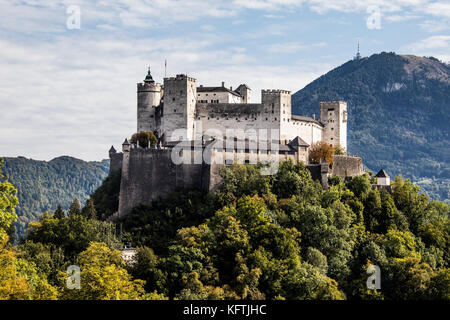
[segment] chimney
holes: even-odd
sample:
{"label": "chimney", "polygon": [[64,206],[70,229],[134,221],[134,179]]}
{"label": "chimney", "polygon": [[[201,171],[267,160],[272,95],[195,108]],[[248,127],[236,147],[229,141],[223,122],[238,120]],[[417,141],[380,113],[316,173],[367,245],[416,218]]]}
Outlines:
{"label": "chimney", "polygon": [[230,86],[230,91],[232,91],[232,86]]}
{"label": "chimney", "polygon": [[225,87],[225,83],[226,82],[222,81],[222,87]]}
{"label": "chimney", "polygon": [[312,114],[312,118],[315,120],[316,119],[316,115],[314,114]]}

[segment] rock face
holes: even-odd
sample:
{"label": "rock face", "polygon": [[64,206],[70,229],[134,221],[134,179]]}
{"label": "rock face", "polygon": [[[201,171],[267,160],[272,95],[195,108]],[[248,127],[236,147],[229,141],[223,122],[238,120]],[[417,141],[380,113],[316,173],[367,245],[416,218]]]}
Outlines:
{"label": "rock face", "polygon": [[381,53],[357,60],[350,61],[325,74],[292,96],[293,114],[311,115],[316,112],[316,107],[319,101],[338,100],[346,100],[348,105],[348,152],[362,157],[366,166],[375,172],[384,167],[392,176],[400,174],[417,182],[432,180],[432,183],[423,184],[425,190],[433,199],[450,200],[450,138],[450,66],[433,58],[427,58],[408,55],[397,55],[393,53]]}

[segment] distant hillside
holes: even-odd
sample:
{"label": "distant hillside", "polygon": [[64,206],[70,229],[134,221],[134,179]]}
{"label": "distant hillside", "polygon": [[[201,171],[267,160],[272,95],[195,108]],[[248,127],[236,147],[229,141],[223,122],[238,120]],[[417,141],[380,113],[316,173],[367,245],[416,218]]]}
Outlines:
{"label": "distant hillside", "polygon": [[391,53],[382,53],[358,60],[350,61],[320,77],[304,88],[293,95],[292,101],[294,113],[304,115],[318,114],[318,105],[320,100],[344,100],[348,102],[349,116],[349,153],[362,156],[367,167],[373,170],[386,169],[391,176],[401,174],[419,184],[431,198],[450,201],[450,142],[449,138],[450,124],[450,66],[435,59]]}
{"label": "distant hillside", "polygon": [[63,156],[54,159],[48,162],[29,159],[23,157],[11,158],[4,158],[5,164],[2,171],[9,176],[9,180],[18,190],[19,205],[16,209],[19,218],[16,225],[16,230],[20,236],[25,232],[28,222],[37,220],[40,215],[47,210],[54,211],[59,203],[65,210],[69,207],[74,198],[79,198],[83,205],[89,194],[93,193],[105,178],[109,170],[109,160],[104,160],[101,162],[87,162],[71,157]]}

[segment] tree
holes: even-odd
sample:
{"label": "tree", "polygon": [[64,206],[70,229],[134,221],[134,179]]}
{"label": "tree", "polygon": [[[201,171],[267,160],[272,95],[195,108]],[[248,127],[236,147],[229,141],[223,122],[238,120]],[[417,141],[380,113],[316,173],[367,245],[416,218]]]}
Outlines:
{"label": "tree", "polygon": [[54,218],[59,219],[63,219],[65,216],[65,214],[61,206],[62,205],[58,205],[58,206],[54,213]]}
{"label": "tree", "polygon": [[81,213],[81,204],[78,198],[75,198],[69,208],[69,215],[80,215]]}
{"label": "tree", "polygon": [[345,155],[346,153],[345,149],[341,146],[338,144],[334,146],[335,154],[336,155]]}
{"label": "tree", "polygon": [[354,177],[346,182],[346,185],[350,191],[352,191],[357,198],[359,198],[360,201],[364,201],[367,196],[369,193],[372,187],[368,177],[365,173],[364,175]]}
{"label": "tree", "polygon": [[38,222],[30,223],[28,231],[27,239],[36,243],[41,243],[47,245],[52,244],[63,249],[67,259],[74,259],[76,255],[88,248],[90,242],[102,242],[111,247],[118,248],[122,247],[122,245],[115,235],[115,227],[113,223],[96,220],[91,220],[81,215],[71,215],[62,219],[56,219],[47,213],[43,214]]}
{"label": "tree", "polygon": [[38,299],[53,300],[57,298],[57,290],[47,282],[46,276],[38,271],[34,263],[17,257],[16,252],[6,247],[6,241],[2,241],[0,244],[0,300],[10,299],[13,300],[23,300]]}
{"label": "tree", "polygon": [[158,256],[156,256],[151,248],[143,246],[145,247],[137,247],[136,252],[135,263],[131,267],[131,273],[134,278],[141,279],[146,281],[145,288],[147,292],[152,292],[157,291],[161,292],[165,291],[165,278],[162,270],[158,268],[159,261]]}
{"label": "tree", "polygon": [[309,162],[312,163],[317,163],[315,164],[321,163],[325,161],[329,164],[333,164],[333,157],[335,153],[334,147],[331,145],[322,141],[318,141],[310,147],[309,154]]}
{"label": "tree", "polygon": [[108,248],[104,243],[92,242],[89,247],[78,256],[79,265],[81,272],[81,278],[80,289],[69,290],[65,285],[67,274],[61,273],[61,284],[64,288],[62,294],[62,299],[75,300],[139,300],[145,298],[144,281],[140,280],[133,280],[131,276],[125,268],[125,263],[121,257],[120,251]]}
{"label": "tree", "polygon": [[85,206],[82,210],[82,215],[83,215],[89,219],[97,220],[97,213],[95,208],[94,203],[92,199],[88,199]]}
{"label": "tree", "polygon": [[0,159],[0,243],[6,239],[8,233],[11,234],[14,222],[17,220],[17,216],[15,212],[15,208],[18,204],[18,200],[16,195],[17,191],[15,187],[10,183],[8,181],[6,176],[4,176],[1,169],[3,165],[3,159]]}
{"label": "tree", "polygon": [[156,145],[157,141],[157,139],[153,132],[149,132],[141,131],[141,132],[133,134],[129,142],[134,144],[139,143],[139,146],[143,148],[147,148],[150,146],[152,147]]}

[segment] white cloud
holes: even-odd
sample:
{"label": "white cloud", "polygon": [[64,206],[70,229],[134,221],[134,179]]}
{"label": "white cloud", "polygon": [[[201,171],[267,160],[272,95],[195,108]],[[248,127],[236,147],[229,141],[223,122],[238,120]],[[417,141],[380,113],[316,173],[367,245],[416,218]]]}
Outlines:
{"label": "white cloud", "polygon": [[446,35],[438,35],[436,36],[432,36],[415,43],[409,45],[406,47],[415,52],[423,52],[424,50],[435,49],[444,49],[448,51],[446,52],[450,51],[450,36]]}
{"label": "white cloud", "polygon": [[420,27],[428,32],[434,33],[435,32],[439,32],[450,29],[450,20],[426,20],[418,25],[420,26]]}
{"label": "white cloud", "polygon": [[287,54],[291,53],[295,53],[308,50],[315,48],[327,46],[324,42],[307,45],[302,43],[296,42],[288,42],[286,43],[276,43],[271,45],[267,48],[269,52],[276,53],[283,53]]}
{"label": "white cloud", "polygon": [[434,3],[430,3],[425,7],[424,12],[432,15],[450,18],[450,3],[448,2],[432,2]]}

